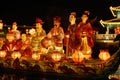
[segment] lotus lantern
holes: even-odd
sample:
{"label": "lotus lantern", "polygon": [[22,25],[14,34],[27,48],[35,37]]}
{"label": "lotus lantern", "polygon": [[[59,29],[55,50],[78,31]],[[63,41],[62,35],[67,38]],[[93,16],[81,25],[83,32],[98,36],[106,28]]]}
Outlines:
{"label": "lotus lantern", "polygon": [[72,60],[76,63],[80,63],[84,60],[84,56],[82,52],[80,50],[76,50],[75,53],[72,54]]}
{"label": "lotus lantern", "polygon": [[2,50],[0,50],[0,57],[2,58],[6,57],[6,51]]}
{"label": "lotus lantern", "polygon": [[110,54],[109,54],[108,50],[100,50],[99,57],[101,60],[108,60],[110,58]]}
{"label": "lotus lantern", "polygon": [[58,52],[54,52],[54,54],[53,52],[51,56],[52,58],[55,62],[60,61],[62,57],[62,53]]}
{"label": "lotus lantern", "polygon": [[40,54],[38,53],[33,53],[32,55],[32,59],[36,61],[39,61],[40,59]]}
{"label": "lotus lantern", "polygon": [[13,54],[12,52],[11,56],[13,59],[20,58],[21,57],[21,53],[18,51],[13,51]]}

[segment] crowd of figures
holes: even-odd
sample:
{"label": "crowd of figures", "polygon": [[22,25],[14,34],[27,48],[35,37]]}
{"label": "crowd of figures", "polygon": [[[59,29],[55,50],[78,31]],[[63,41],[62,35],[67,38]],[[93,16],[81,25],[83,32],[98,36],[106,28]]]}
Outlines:
{"label": "crowd of figures", "polygon": [[[32,52],[37,51],[39,51],[41,53],[47,53],[51,51],[60,51],[61,53],[65,53],[65,52],[69,55],[67,56],[73,55],[71,54],[75,52],[75,50],[82,50],[83,48],[82,44],[81,46],[83,40],[82,39],[82,38],[85,34],[87,41],[88,45],[91,49],[94,45],[93,36],[93,29],[90,22],[88,21],[90,13],[89,11],[84,11],[82,15],[81,16],[81,23],[80,21],[77,25],[76,22],[76,12],[71,12],[69,16],[69,21],[70,23],[66,32],[64,31],[62,26],[61,25],[61,17],[59,16],[55,16],[53,19],[53,27],[47,34],[46,32],[42,27],[42,26],[44,23],[41,18],[36,18],[36,23],[35,28],[27,29],[26,28],[26,33],[21,33],[20,30],[18,30],[17,22],[13,22],[12,27],[8,27],[8,30],[5,31],[3,28],[3,23],[1,19],[0,21],[0,49],[8,52],[13,51],[20,51],[24,54],[22,55],[32,55]],[[63,47],[66,47],[66,50],[63,49]]]}

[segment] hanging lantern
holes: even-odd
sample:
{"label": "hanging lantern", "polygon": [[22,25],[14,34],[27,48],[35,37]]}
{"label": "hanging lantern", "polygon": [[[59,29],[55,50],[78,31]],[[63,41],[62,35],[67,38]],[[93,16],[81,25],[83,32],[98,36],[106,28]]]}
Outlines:
{"label": "hanging lantern", "polygon": [[12,52],[11,56],[13,59],[20,58],[21,57],[21,53],[18,51],[13,51],[13,54]]}
{"label": "hanging lantern", "polygon": [[75,53],[72,54],[72,60],[76,63],[80,63],[84,60],[84,56],[82,52],[78,50],[75,50]]}
{"label": "hanging lantern", "polygon": [[110,54],[109,54],[108,50],[100,50],[99,57],[101,60],[108,60],[110,58]]}
{"label": "hanging lantern", "polygon": [[33,53],[32,55],[32,59],[36,61],[39,61],[40,59],[40,54],[38,53]]}
{"label": "hanging lantern", "polygon": [[54,52],[54,54],[53,52],[51,56],[52,58],[55,62],[56,62],[61,60],[62,56],[63,55],[59,52]]}
{"label": "hanging lantern", "polygon": [[6,56],[6,51],[2,50],[0,50],[0,57],[3,58]]}

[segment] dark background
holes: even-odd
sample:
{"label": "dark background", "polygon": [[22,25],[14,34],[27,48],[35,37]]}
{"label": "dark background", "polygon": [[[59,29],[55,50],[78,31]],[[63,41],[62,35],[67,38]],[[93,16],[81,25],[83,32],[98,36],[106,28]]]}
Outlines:
{"label": "dark background", "polygon": [[1,2],[0,9],[0,18],[3,20],[4,24],[8,24],[11,25],[13,21],[17,21],[18,25],[34,25],[35,21],[35,18],[38,17],[42,18],[42,19],[45,23],[43,24],[43,28],[46,29],[47,32],[51,29],[52,25],[52,21],[54,16],[59,15],[57,16],[61,16],[62,19],[61,24],[64,29],[65,30],[66,30],[69,23],[68,19],[70,12],[75,11],[77,14],[77,21],[78,23],[82,12],[85,10],[89,10],[91,12],[90,17],[90,19],[97,17],[97,19],[93,24],[93,28],[96,29],[101,30],[102,28],[103,27],[99,24],[99,20],[106,20],[114,18],[109,8],[111,6],[119,6],[120,4],[120,0],[23,0],[18,0],[14,1],[10,0],[5,0]]}

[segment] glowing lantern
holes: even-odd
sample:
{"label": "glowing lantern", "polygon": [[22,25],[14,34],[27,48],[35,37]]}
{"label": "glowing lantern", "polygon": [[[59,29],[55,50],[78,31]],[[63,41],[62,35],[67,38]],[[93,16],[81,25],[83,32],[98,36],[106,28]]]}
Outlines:
{"label": "glowing lantern", "polygon": [[54,54],[53,52],[51,56],[53,60],[56,61],[56,62],[61,60],[62,56],[62,54],[58,52],[54,52]]}
{"label": "glowing lantern", "polygon": [[110,58],[110,54],[109,54],[108,50],[100,50],[99,57],[101,60],[108,60]]}
{"label": "glowing lantern", "polygon": [[117,34],[119,34],[120,32],[120,27],[118,26],[117,25],[114,29],[114,33]]}
{"label": "glowing lantern", "polygon": [[32,55],[32,59],[36,61],[40,60],[40,54],[36,53],[33,53]]}
{"label": "glowing lantern", "polygon": [[0,52],[0,57],[3,58],[6,56],[6,51],[2,50]]}
{"label": "glowing lantern", "polygon": [[76,50],[75,53],[72,54],[72,60],[76,63],[80,63],[84,60],[84,56],[82,52],[78,50]]}
{"label": "glowing lantern", "polygon": [[13,51],[13,54],[12,52],[11,56],[13,59],[20,58],[21,57],[21,53],[18,51]]}

